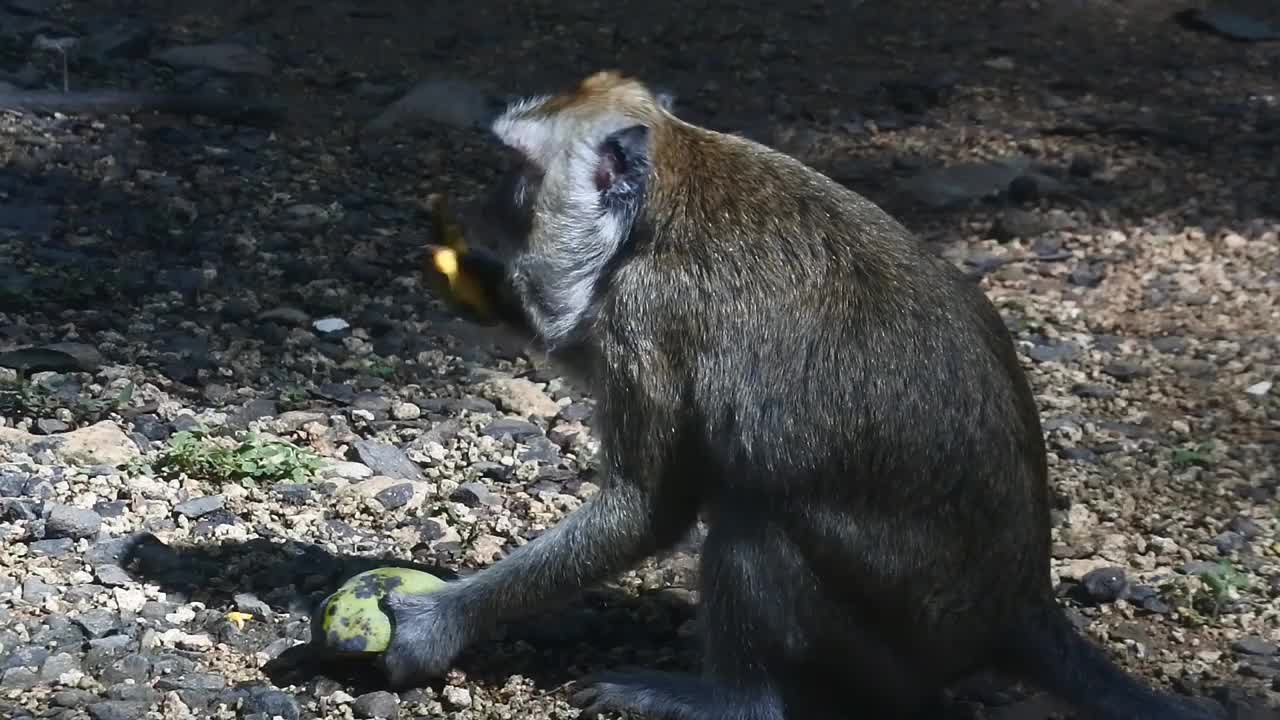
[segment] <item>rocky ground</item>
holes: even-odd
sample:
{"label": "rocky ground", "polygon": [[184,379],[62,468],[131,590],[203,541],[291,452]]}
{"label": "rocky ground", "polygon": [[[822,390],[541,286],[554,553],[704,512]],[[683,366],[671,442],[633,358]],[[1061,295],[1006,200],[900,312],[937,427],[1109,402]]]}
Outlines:
{"label": "rocky ground", "polygon": [[[392,695],[355,667],[319,676],[275,673],[267,662],[308,637],[309,611],[346,576],[394,560],[461,574],[486,565],[554,523],[595,491],[593,402],[538,359],[458,321],[423,288],[414,271],[430,224],[424,198],[435,190],[467,198],[497,169],[488,145],[464,126],[490,93],[541,90],[613,65],[673,88],[687,117],[776,144],[880,202],[982,283],[1014,329],[1043,411],[1057,504],[1053,566],[1064,604],[1125,667],[1163,685],[1214,696],[1241,717],[1275,717],[1280,683],[1280,46],[1232,41],[1173,23],[1171,2],[766,3],[690,0],[634,6],[537,0],[516,6],[407,2],[0,1],[0,100],[28,90],[147,89],[222,93],[284,104],[287,114],[273,127],[167,114],[0,113],[0,715],[13,718],[353,717],[572,718],[562,685],[591,669],[629,664],[692,667],[690,547],[473,648],[449,677],[432,687]],[[1054,709],[1036,694],[990,682],[956,690],[953,717],[1045,720]]]}

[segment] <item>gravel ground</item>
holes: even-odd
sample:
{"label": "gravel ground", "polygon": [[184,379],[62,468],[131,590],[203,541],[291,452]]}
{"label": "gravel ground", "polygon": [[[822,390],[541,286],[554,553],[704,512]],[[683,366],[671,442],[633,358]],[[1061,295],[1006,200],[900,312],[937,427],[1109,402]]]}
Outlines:
{"label": "gravel ground", "polygon": [[[1125,667],[1165,686],[1213,695],[1243,718],[1276,717],[1280,692],[1280,47],[1234,42],[1178,27],[1169,2],[867,2],[842,6],[687,0],[632,7],[536,0],[501,12],[478,3],[364,2],[162,2],[0,1],[0,92],[63,87],[63,54],[37,39],[77,38],[66,78],[73,90],[115,87],[220,91],[286,101],[289,115],[275,128],[165,115],[0,114],[0,716],[15,718],[355,717],[572,718],[562,685],[591,669],[631,664],[691,668],[693,543],[472,649],[449,677],[431,687],[392,695],[357,665],[317,676],[283,662],[308,633],[310,608],[353,572],[394,561],[461,575],[488,564],[556,522],[596,490],[591,400],[541,361],[452,317],[415,277],[433,190],[467,198],[494,173],[496,160],[480,137],[420,117],[466,121],[487,92],[543,90],[603,66],[619,66],[674,89],[687,117],[778,145],[882,203],[983,284],[1014,329],[1043,411],[1057,502],[1053,567],[1064,604]],[[984,678],[956,691],[952,717],[1045,720],[1055,711],[1039,695]]]}

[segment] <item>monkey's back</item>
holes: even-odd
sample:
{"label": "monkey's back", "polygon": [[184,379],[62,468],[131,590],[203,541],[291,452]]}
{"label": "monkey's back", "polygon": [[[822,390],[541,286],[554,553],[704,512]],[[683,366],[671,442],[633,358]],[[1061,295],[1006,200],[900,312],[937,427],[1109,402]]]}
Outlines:
{"label": "monkey's back", "polygon": [[[652,236],[630,282],[634,314],[672,318],[648,349],[689,381],[683,400],[697,421],[691,444],[706,449],[694,462],[709,483],[708,513],[749,512],[748,508],[774,508],[787,533],[820,566],[813,569],[850,598],[921,630],[921,643],[936,652],[944,626],[956,642],[983,642],[984,618],[1005,618],[1011,606],[1048,594],[1048,508],[1044,448],[1036,407],[1003,322],[979,287],[931,253],[880,208],[796,161],[746,141],[692,130],[679,146],[699,192],[659,186],[672,215],[651,217]],[[853,557],[823,551],[837,546],[879,549]],[[965,626],[948,625],[949,617],[966,617]],[[839,519],[857,517],[856,527]]]}

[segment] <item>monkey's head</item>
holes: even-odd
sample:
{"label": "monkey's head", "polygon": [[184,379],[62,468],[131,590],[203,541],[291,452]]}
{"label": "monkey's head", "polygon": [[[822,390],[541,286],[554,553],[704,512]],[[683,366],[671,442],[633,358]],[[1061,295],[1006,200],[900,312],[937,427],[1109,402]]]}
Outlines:
{"label": "monkey's head", "polygon": [[586,317],[602,281],[631,236],[652,180],[654,139],[663,126],[673,121],[670,94],[655,92],[641,82],[614,72],[595,73],[567,92],[516,99],[490,124],[493,135],[515,155],[515,169],[501,182],[487,209],[490,222],[497,222],[512,281],[542,338],[552,344],[572,333]]}

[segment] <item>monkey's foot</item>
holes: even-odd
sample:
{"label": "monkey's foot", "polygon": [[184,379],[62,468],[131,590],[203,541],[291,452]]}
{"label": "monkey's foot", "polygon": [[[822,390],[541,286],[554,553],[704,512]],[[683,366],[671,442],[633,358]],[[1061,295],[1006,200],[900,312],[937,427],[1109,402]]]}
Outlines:
{"label": "monkey's foot", "polygon": [[458,654],[465,648],[473,634],[470,620],[461,603],[453,600],[449,588],[429,594],[412,596],[390,593],[381,602],[391,619],[392,641],[380,659],[383,673],[392,687],[399,689],[421,684],[446,672]]}
{"label": "monkey's foot", "polygon": [[709,681],[691,674],[650,671],[604,672],[580,681],[581,689],[571,698],[572,703],[582,709],[579,717],[590,720],[602,713],[626,713],[643,717],[647,720],[704,720],[721,719],[746,720],[783,720],[780,704],[768,698],[751,701],[730,697]]}

